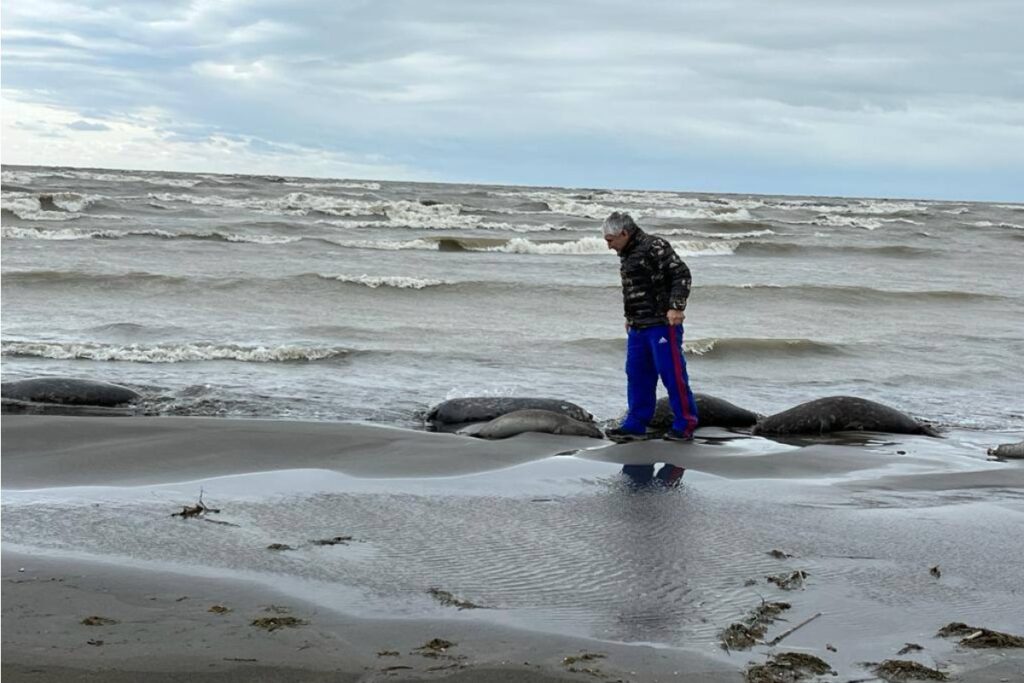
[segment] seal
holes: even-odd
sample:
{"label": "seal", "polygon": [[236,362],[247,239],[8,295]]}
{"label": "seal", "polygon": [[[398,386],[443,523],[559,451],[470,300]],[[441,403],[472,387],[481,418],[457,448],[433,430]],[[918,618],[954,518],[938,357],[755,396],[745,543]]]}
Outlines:
{"label": "seal", "polygon": [[[704,393],[694,393],[697,406],[698,427],[744,428],[752,427],[762,416],[722,399]],[[669,429],[673,421],[673,413],[667,397],[662,397],[657,401],[655,414],[648,426],[648,435],[656,438]],[[615,423],[620,424],[625,418],[625,414]]]}
{"label": "seal", "polygon": [[474,431],[471,435],[486,439],[503,439],[526,432],[538,432],[565,435],[574,435],[603,439],[604,435],[594,423],[580,421],[561,413],[540,409],[524,409],[511,412],[493,419]]}
{"label": "seal", "polygon": [[105,382],[62,377],[43,377],[3,383],[0,387],[0,396],[11,401],[18,401],[68,405],[112,407],[125,405],[141,398],[140,394],[126,387]]}
{"label": "seal", "polygon": [[992,448],[988,449],[987,453],[998,458],[1015,459],[1024,459],[1024,441],[1014,443],[1002,444]]}
{"label": "seal", "polygon": [[520,410],[533,409],[552,411],[582,422],[592,422],[594,416],[576,404],[558,399],[519,397],[467,397],[448,400],[434,407],[426,416],[426,420],[432,423],[435,427],[444,431],[451,431],[467,423],[478,422],[486,422],[511,412]]}
{"label": "seal", "polygon": [[753,434],[760,435],[822,434],[841,431],[864,431],[939,436],[932,428],[895,409],[873,401],[850,396],[833,396],[810,401],[762,419],[753,427]]}

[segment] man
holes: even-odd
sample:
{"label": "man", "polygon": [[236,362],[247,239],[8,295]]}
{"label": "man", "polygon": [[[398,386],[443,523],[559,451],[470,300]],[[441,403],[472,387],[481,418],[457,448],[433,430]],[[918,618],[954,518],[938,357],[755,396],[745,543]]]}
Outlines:
{"label": "man", "polygon": [[[655,414],[657,384],[659,376],[667,391],[675,420],[664,439],[690,441],[698,422],[696,402],[690,389],[682,350],[684,313],[691,286],[690,270],[665,239],[644,233],[628,213],[613,212],[603,223],[604,238],[609,248],[619,254],[627,334],[626,364],[628,413],[619,427],[608,430],[607,437],[618,442],[645,439],[647,426]],[[667,464],[657,477],[677,480],[683,470]]]}

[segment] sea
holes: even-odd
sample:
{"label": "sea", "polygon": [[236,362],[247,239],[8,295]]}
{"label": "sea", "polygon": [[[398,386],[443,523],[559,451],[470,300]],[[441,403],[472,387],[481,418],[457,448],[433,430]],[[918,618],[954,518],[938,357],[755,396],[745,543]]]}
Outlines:
{"label": "sea", "polygon": [[852,395],[883,402],[946,428],[1010,432],[1024,429],[1024,275],[1024,204],[881,198],[810,197],[154,172],[6,165],[2,169],[2,368],[4,381],[41,376],[69,376],[121,383],[142,392],[148,414],[250,417],[324,421],[351,420],[417,426],[431,405],[461,396],[537,396],[572,400],[604,420],[625,410],[624,331],[617,256],[603,243],[599,225],[611,211],[628,211],[645,230],[667,238],[692,271],[693,289],[686,312],[685,348],[692,388],[768,415],[825,395]]}

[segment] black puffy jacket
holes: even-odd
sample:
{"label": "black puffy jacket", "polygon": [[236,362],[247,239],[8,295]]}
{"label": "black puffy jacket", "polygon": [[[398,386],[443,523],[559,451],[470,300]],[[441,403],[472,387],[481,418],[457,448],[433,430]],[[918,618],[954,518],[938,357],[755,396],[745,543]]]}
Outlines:
{"label": "black puffy jacket", "polygon": [[645,233],[642,229],[637,228],[620,255],[620,268],[623,290],[625,318],[631,327],[641,328],[667,324],[666,316],[669,309],[684,310],[690,292],[691,282],[690,270],[665,239]]}

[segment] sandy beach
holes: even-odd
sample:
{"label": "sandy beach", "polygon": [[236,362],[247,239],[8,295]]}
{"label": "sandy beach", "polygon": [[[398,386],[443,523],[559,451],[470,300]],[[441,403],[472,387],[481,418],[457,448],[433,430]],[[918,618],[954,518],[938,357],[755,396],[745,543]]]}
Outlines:
{"label": "sandy beach", "polygon": [[[871,434],[792,445],[707,428],[692,445],[658,442],[618,445],[591,439],[530,433],[495,443],[454,435],[359,424],[200,418],[86,418],[7,415],[3,420],[3,675],[10,680],[509,680],[742,681],[745,668],[783,651],[818,655],[844,680],[875,680],[866,662],[909,658],[965,681],[1017,681],[1024,671],[1021,649],[971,649],[935,635],[949,621],[1019,634],[1022,498],[1024,471],[1019,462],[990,462],[958,440]],[[765,642],[812,618],[774,646],[724,650],[720,633],[765,601],[787,601],[792,607],[766,630]],[[690,469],[678,490],[639,490],[623,481],[620,466],[668,459]],[[197,501],[201,491],[212,512],[195,518],[171,517]],[[294,617],[299,623],[268,631],[252,624],[259,618]],[[417,649],[435,638],[458,644],[441,651]],[[802,573],[790,591],[767,580]],[[923,649],[897,658],[906,642]],[[113,621],[85,626],[89,616]]]}

